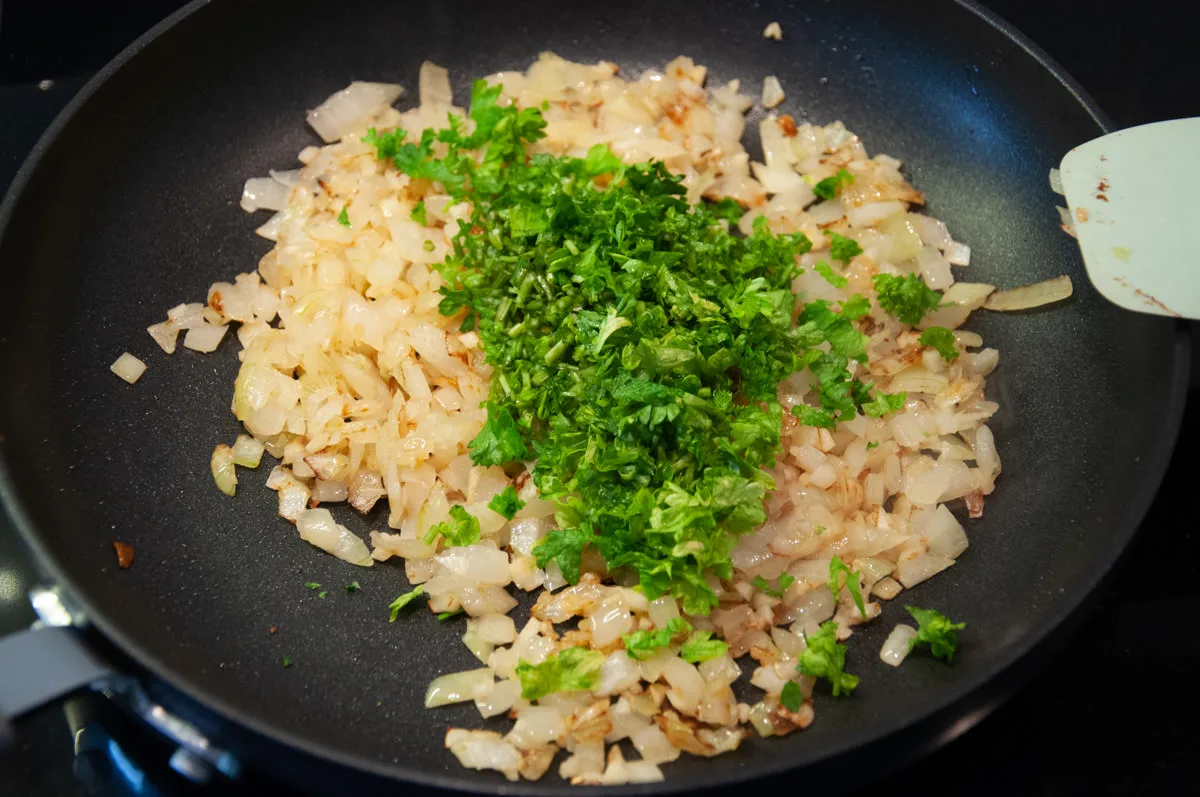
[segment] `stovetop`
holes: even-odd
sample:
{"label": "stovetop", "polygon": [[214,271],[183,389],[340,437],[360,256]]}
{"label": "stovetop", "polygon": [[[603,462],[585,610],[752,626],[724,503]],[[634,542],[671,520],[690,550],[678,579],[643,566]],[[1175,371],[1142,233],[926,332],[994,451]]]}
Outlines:
{"label": "stovetop", "polygon": [[[1002,794],[1109,795],[1199,793],[1200,771],[1195,762],[1200,730],[1191,712],[1200,704],[1194,671],[1200,663],[1200,642],[1193,619],[1200,613],[1200,535],[1192,508],[1191,452],[1200,444],[1200,346],[1193,347],[1192,389],[1177,451],[1160,493],[1134,545],[1063,651],[1019,693],[974,728],[933,754],[862,789],[855,794]],[[1119,127],[1200,113],[1200,60],[1190,55],[1199,14],[1194,0],[1149,5],[1088,0],[992,0],[987,4],[1041,45],[1091,92]],[[57,112],[99,67],[181,1],[63,0],[0,6],[0,186],[6,187],[28,151]],[[153,760],[157,767],[141,772],[102,734],[76,736],[71,729],[88,726],[88,712],[106,711],[102,701],[81,701],[67,707],[51,706],[20,720],[16,745],[0,757],[0,794],[28,797],[143,794],[202,793],[165,770],[163,754],[151,739],[135,743],[131,758]],[[0,636],[27,627],[35,618],[25,598],[36,579],[14,532],[0,520]],[[761,784],[766,792],[803,785],[800,778]],[[76,744],[89,749],[76,758]]]}

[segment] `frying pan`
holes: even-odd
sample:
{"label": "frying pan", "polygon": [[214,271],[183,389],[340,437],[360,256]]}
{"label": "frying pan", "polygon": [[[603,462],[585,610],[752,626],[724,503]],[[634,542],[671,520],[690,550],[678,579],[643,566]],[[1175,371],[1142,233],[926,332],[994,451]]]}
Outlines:
{"label": "frying pan", "polygon": [[[965,1],[729,2],[567,4],[545,0],[516,4],[456,1],[405,4],[360,0],[215,0],[190,5],[133,44],[82,91],[39,143],[0,212],[0,268],[8,300],[0,317],[0,422],[3,501],[48,578],[65,589],[117,653],[147,671],[203,728],[219,727],[252,748],[252,768],[315,789],[317,766],[365,793],[407,783],[499,793],[515,789],[493,774],[462,771],[441,744],[446,726],[485,727],[471,705],[422,711],[423,688],[435,675],[474,666],[456,625],[419,611],[385,623],[387,602],[408,587],[398,567],[352,568],[301,542],[255,474],[245,475],[236,500],[218,494],[207,471],[211,449],[239,432],[228,406],[238,364],[227,341],[216,354],[161,356],[144,330],[174,304],[203,297],[209,283],[251,269],[267,248],[236,203],[244,178],[291,166],[299,149],[316,141],[302,113],[353,79],[398,81],[412,86],[424,58],[448,66],[457,93],[475,76],[524,66],[546,48],[576,60],[609,59],[632,74],[684,52],[710,67],[710,82],[739,77],[751,88],[778,74],[788,95],[782,111],[812,122],[841,119],[875,151],[902,158],[910,181],[929,198],[928,210],[975,250],[968,278],[1011,286],[1068,273],[1077,293],[1066,306],[1027,314],[981,316],[970,325],[1004,356],[988,388],[1003,407],[993,423],[1005,470],[982,518],[967,525],[972,547],[957,566],[914,590],[911,599],[967,623],[953,667],[919,656],[892,670],[874,655],[902,611],[896,604],[851,641],[850,667],[863,681],[852,699],[818,699],[816,724],[784,739],[754,740],[714,762],[686,757],[667,767],[667,783],[606,792],[695,790],[804,767],[803,777],[859,778],[960,733],[1014,686],[1115,563],[1135,531],[1166,467],[1183,407],[1188,339],[1173,322],[1120,311],[1100,298],[1086,280],[1075,243],[1060,232],[1045,174],[1070,147],[1108,131],[1092,101],[1039,50],[981,8]],[[127,349],[151,365],[138,384],[129,388],[108,373],[108,364]],[[116,538],[135,545],[133,568],[119,571],[111,546]],[[543,795],[569,791],[550,775],[519,790]],[[383,519],[341,517],[361,534]],[[760,36],[769,21],[783,24],[782,43]],[[310,580],[330,590],[325,601],[303,587]],[[363,588],[350,596],[341,587],[356,578]]]}

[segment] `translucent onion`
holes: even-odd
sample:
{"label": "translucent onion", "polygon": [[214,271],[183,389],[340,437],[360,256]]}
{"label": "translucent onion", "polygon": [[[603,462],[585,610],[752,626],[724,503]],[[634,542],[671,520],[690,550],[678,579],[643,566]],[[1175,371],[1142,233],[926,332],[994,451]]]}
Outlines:
{"label": "translucent onion", "polygon": [[484,697],[493,686],[494,678],[492,671],[486,667],[478,669],[452,673],[438,677],[430,683],[423,702],[426,708],[433,708],[451,704],[469,701]]}
{"label": "translucent onion", "polygon": [[215,482],[221,492],[229,496],[234,496],[236,491],[237,479],[234,462],[234,451],[229,445],[220,444],[215,447],[211,458],[210,467]]}
{"label": "translucent onion", "polygon": [[239,435],[232,448],[235,464],[249,468],[258,468],[265,448],[263,443],[247,435]]}
{"label": "translucent onion", "polygon": [[335,142],[354,130],[362,121],[391,104],[402,94],[403,87],[393,84],[355,82],[332,95],[316,108],[308,112],[307,121],[326,143]]}
{"label": "translucent onion", "polygon": [[1065,300],[1073,294],[1073,286],[1069,276],[1063,275],[1048,280],[992,294],[982,306],[986,309],[996,311],[1014,311],[1030,309]]}
{"label": "translucent onion", "polygon": [[110,367],[111,371],[120,378],[130,384],[136,383],[145,371],[147,367],[145,363],[130,353],[124,352]]}
{"label": "translucent onion", "polygon": [[879,653],[879,658],[885,663],[897,668],[910,652],[911,644],[917,637],[917,629],[905,624],[898,624],[887,637]]}
{"label": "translucent onion", "polygon": [[329,510],[318,508],[304,511],[298,515],[296,522],[301,538],[344,561],[364,567],[373,565],[374,561],[365,543],[346,528],[335,522]]}

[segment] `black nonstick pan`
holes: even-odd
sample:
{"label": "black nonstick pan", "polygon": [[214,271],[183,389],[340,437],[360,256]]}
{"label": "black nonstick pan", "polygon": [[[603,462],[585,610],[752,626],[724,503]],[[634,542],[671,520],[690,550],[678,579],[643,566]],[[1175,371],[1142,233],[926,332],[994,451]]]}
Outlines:
{"label": "black nonstick pan", "polygon": [[[1088,283],[1077,247],[1060,229],[1046,173],[1072,147],[1107,131],[1103,115],[1060,69],[1019,35],[972,3],[883,0],[813,2],[561,3],[214,0],[190,6],[135,43],[80,93],[39,144],[0,211],[0,273],[6,297],[0,319],[0,441],[4,503],[44,569],[115,648],[258,752],[246,765],[305,786],[352,783],[364,793],[401,782],[498,793],[567,791],[555,777],[511,787],[497,775],[462,770],[441,744],[447,725],[482,726],[472,705],[423,711],[424,688],[436,675],[473,666],[458,625],[416,611],[389,625],[386,604],[408,586],[399,567],[354,569],[301,542],[252,473],[234,500],[217,493],[208,472],[209,454],[240,430],[228,407],[238,364],[228,341],[216,354],[162,356],[144,330],[174,304],[203,297],[209,283],[251,269],[267,248],[236,203],[244,178],[291,166],[299,149],[316,141],[303,112],[355,78],[414,84],[425,58],[447,66],[459,93],[479,74],[524,67],[544,49],[577,60],[609,59],[634,74],[683,53],[710,67],[710,81],[779,75],[788,96],[782,111],[812,122],[842,119],[874,151],[897,156],[935,215],[974,250],[969,279],[1016,286],[1067,272],[1077,287],[1071,302],[1047,311],[980,317],[971,325],[1003,354],[990,388],[1003,407],[993,424],[1005,469],[983,518],[968,524],[971,548],[957,566],[915,590],[913,599],[967,623],[954,666],[916,656],[894,671],[875,655],[903,610],[897,604],[852,640],[850,663],[863,682],[851,700],[818,699],[816,724],[784,739],[753,740],[731,755],[710,761],[686,757],[668,767],[666,784],[612,791],[697,790],[795,769],[800,777],[858,780],[965,729],[1014,685],[1111,569],[1134,533],[1165,469],[1183,407],[1188,339],[1173,322],[1124,312],[1104,301]],[[151,365],[132,388],[109,374],[108,365],[127,349]],[[135,565],[120,571],[111,545],[117,538],[136,547]],[[760,35],[771,20],[783,25],[782,43]],[[327,585],[327,601],[303,588],[309,580]],[[360,534],[375,525],[344,516]],[[363,589],[349,596],[341,587],[357,578]],[[314,759],[333,767],[313,776]]]}

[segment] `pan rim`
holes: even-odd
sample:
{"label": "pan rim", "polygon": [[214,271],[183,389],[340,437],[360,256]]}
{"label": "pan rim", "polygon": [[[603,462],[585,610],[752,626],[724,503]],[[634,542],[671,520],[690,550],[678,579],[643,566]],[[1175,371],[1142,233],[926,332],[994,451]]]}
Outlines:
{"label": "pan rim", "polygon": [[[32,553],[39,570],[69,593],[100,632],[156,678],[237,725],[319,759],[352,769],[394,780],[455,791],[501,794],[514,791],[508,782],[469,783],[456,772],[431,772],[356,756],[277,727],[216,696],[151,653],[102,612],[96,611],[53,556],[18,496],[6,457],[0,452],[0,505]],[[859,748],[868,748],[909,728],[925,723],[978,697],[1050,639],[1054,632],[1080,611],[1127,550],[1159,488],[1174,449],[1186,403],[1191,337],[1186,327],[1177,324],[1173,368],[1163,432],[1145,459],[1147,477],[1132,497],[1123,522],[1116,526],[1121,539],[1078,592],[1062,598],[1036,625],[977,678],[928,703],[921,712],[885,725],[875,725],[860,739],[830,748],[820,761],[835,760]],[[120,70],[156,40],[215,0],[193,0],[142,34],[87,81],[47,128],[22,164],[0,204],[0,237],[1,241],[15,209],[50,147],[79,110]],[[1003,19],[974,0],[952,0],[1021,49],[1059,83],[1104,133],[1112,132],[1113,124],[1092,98],[1053,58]],[[657,784],[617,787],[583,787],[535,782],[519,784],[522,793],[553,795],[603,793],[607,795],[672,793],[681,788],[671,779]],[[914,753],[927,753],[965,732],[1016,691],[1018,683],[1003,686],[994,700],[971,716],[972,721],[956,723],[951,729],[923,743]],[[721,781],[725,786],[773,776],[797,768],[783,757],[752,772],[733,770]]]}

